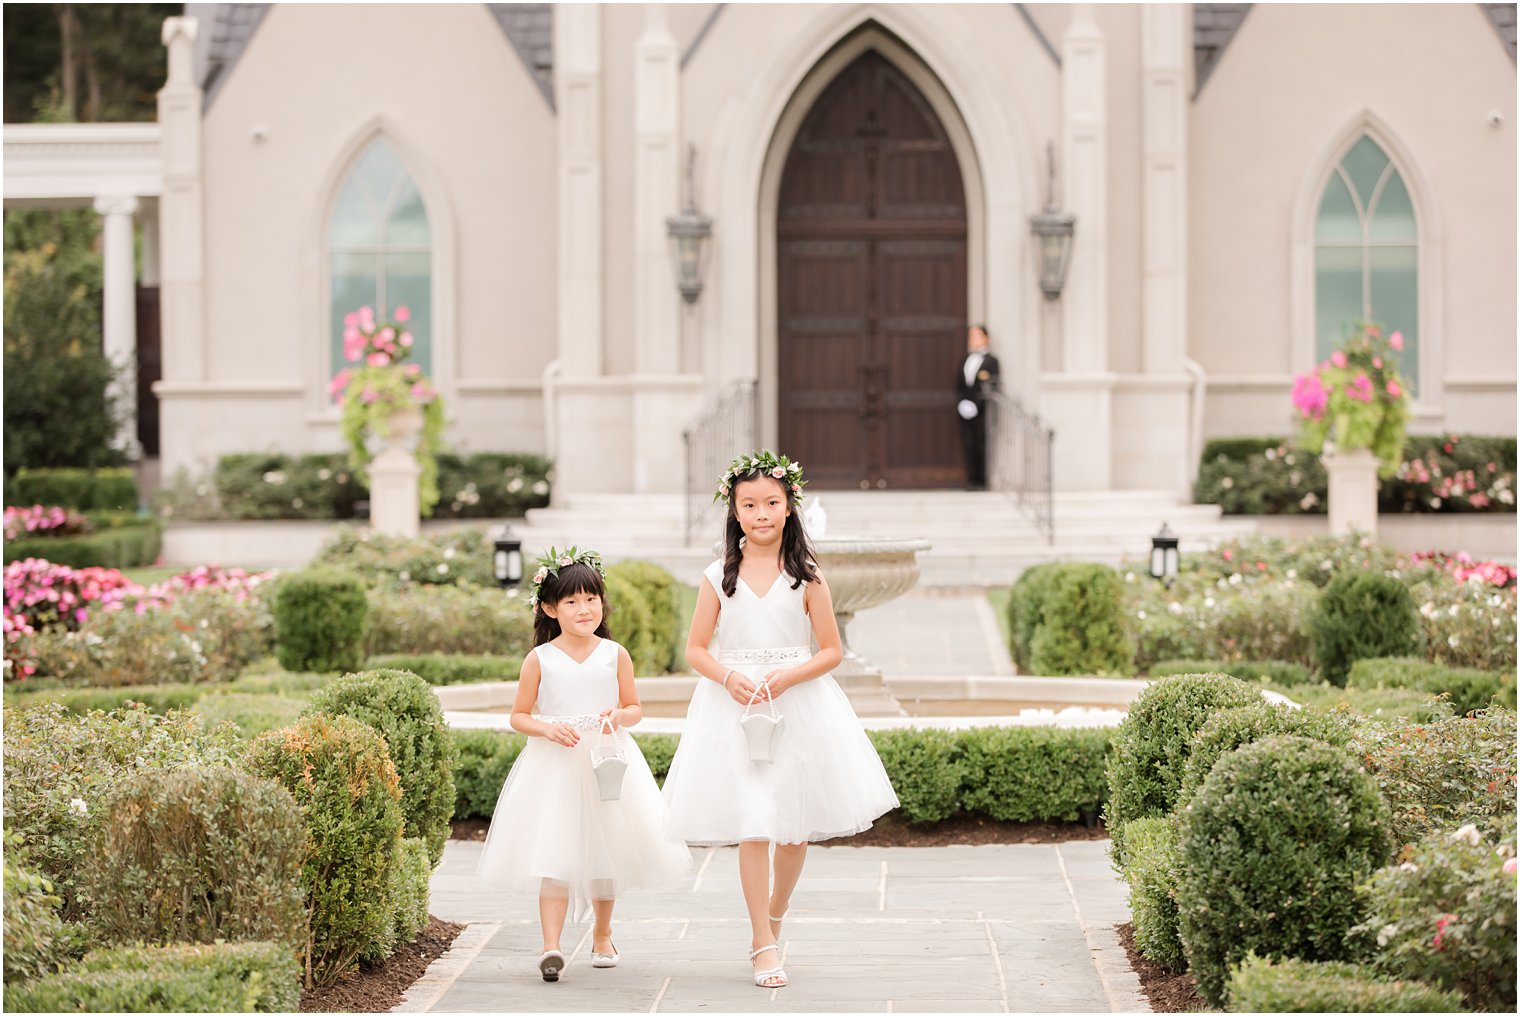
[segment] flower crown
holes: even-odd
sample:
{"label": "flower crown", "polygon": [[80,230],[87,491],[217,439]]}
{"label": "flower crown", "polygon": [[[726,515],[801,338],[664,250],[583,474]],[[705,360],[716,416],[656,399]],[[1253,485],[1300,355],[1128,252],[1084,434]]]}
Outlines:
{"label": "flower crown", "polygon": [[539,601],[539,594],[543,583],[549,576],[557,576],[561,568],[577,563],[588,565],[605,579],[605,573],[600,554],[594,550],[577,548],[573,545],[561,551],[551,546],[536,562],[538,566],[531,580],[530,593],[525,601],[530,608],[536,608]]}
{"label": "flower crown", "polygon": [[790,460],[784,455],[778,456],[767,449],[745,455],[740,455],[731,461],[719,481],[713,500],[729,503],[733,487],[738,477],[755,471],[781,481],[788,490],[794,504],[800,504],[804,496],[803,489],[806,485],[801,464]]}

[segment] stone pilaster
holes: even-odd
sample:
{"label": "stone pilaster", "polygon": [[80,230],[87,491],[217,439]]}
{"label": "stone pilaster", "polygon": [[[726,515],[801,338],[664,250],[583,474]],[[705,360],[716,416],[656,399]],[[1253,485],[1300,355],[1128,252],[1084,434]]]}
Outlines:
{"label": "stone pilaster", "polygon": [[592,4],[556,4],[553,8],[555,50],[555,78],[559,152],[559,283],[558,346],[564,376],[596,376],[603,371],[603,316],[601,22],[600,6]]}

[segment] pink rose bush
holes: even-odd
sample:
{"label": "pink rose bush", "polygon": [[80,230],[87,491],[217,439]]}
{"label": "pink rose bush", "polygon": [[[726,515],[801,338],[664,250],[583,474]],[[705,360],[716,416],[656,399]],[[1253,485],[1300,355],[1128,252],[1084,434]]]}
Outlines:
{"label": "pink rose bush", "polygon": [[392,418],[401,410],[420,409],[423,417],[422,434],[416,452],[420,467],[419,496],[421,514],[427,515],[439,499],[437,455],[442,449],[444,410],[439,392],[417,363],[404,363],[416,346],[416,336],[407,328],[412,315],[404,305],[396,308],[391,322],[378,318],[373,308],[365,306],[344,316],[343,353],[348,364],[334,375],[329,384],[329,392],[342,409],[342,430],[349,447],[349,460],[362,482],[368,482],[367,467],[371,457],[368,439],[377,434],[389,437]]}
{"label": "pink rose bush", "polygon": [[1300,428],[1300,444],[1311,452],[1320,453],[1328,440],[1341,450],[1370,449],[1380,461],[1380,474],[1392,477],[1401,463],[1408,413],[1408,390],[1396,367],[1404,339],[1399,331],[1385,338],[1379,325],[1359,321],[1340,347],[1308,373],[1296,375],[1291,393]]}

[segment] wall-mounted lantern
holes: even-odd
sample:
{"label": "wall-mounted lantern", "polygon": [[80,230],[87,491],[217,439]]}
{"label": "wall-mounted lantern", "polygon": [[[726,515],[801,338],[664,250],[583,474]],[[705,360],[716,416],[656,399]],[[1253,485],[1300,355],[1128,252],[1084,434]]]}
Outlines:
{"label": "wall-mounted lantern", "polygon": [[681,214],[666,219],[673,269],[679,290],[686,304],[694,304],[702,291],[707,259],[707,243],[712,233],[712,219],[699,211],[696,206],[695,195],[694,166],[696,154],[694,145],[688,144],[685,178],[685,196]]}
{"label": "wall-mounted lantern", "polygon": [[1076,218],[1073,214],[1061,212],[1055,202],[1054,191],[1054,165],[1053,144],[1047,144],[1047,191],[1045,207],[1041,213],[1030,217],[1030,226],[1038,246],[1041,290],[1047,300],[1058,299],[1066,282]]}

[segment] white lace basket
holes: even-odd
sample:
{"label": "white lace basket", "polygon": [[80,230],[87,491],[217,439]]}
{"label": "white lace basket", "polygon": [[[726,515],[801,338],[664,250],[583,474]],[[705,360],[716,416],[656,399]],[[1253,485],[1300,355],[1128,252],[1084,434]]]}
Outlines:
{"label": "white lace basket", "polygon": [[[597,736],[590,749],[592,769],[597,781],[600,798],[603,802],[619,800],[623,779],[627,769],[627,761],[621,740],[617,736],[609,717],[603,717]],[[613,752],[607,753],[607,736],[610,732]]]}
{"label": "white lace basket", "polygon": [[[781,731],[784,725],[785,717],[777,712],[774,702],[763,681],[751,695],[741,719],[741,725],[747,741],[750,760],[756,763],[768,764],[772,762]],[[754,711],[755,704],[764,689],[768,691],[764,699],[769,708],[768,712]]]}

